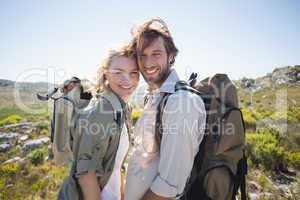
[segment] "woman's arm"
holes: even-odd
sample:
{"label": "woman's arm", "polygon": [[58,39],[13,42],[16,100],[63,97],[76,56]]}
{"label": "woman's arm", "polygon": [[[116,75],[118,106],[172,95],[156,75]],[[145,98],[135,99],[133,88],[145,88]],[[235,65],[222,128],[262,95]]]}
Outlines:
{"label": "woman's arm", "polygon": [[80,186],[82,190],[84,200],[101,200],[101,196],[100,194],[101,192],[95,172],[87,172],[89,173],[78,176],[78,179]]}

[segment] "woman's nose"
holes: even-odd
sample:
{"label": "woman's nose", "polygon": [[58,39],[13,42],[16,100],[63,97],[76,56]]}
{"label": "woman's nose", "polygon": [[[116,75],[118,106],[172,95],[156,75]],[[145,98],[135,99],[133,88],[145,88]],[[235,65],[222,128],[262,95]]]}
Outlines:
{"label": "woman's nose", "polygon": [[124,73],[123,75],[122,73],[121,80],[121,81],[126,82],[130,82],[130,75],[126,73]]}

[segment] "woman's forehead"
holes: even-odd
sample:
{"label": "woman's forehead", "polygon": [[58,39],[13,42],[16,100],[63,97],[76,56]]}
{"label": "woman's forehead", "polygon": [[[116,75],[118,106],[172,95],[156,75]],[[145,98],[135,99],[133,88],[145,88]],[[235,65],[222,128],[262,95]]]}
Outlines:
{"label": "woman's forehead", "polygon": [[131,57],[122,56],[118,56],[118,57],[113,58],[111,64],[110,63],[109,69],[116,70],[120,70],[124,71],[131,70],[136,70],[138,69],[137,64],[135,59]]}

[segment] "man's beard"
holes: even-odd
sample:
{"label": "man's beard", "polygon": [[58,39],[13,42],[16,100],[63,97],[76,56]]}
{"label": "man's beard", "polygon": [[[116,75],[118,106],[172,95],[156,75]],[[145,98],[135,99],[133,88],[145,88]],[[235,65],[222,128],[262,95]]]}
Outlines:
{"label": "man's beard", "polygon": [[169,66],[165,68],[161,68],[161,70],[158,75],[157,77],[149,79],[142,73],[142,75],[147,83],[150,85],[155,85],[159,87],[160,87],[167,78],[169,76],[170,72],[170,67],[172,66],[168,65]]}

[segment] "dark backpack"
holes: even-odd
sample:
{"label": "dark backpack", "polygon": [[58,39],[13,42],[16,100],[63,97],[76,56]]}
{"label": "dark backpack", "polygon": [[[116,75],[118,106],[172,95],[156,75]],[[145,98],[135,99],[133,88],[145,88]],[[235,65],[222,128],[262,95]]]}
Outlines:
{"label": "dark backpack", "polygon": [[[239,188],[241,191],[241,199],[246,200],[245,177],[247,173],[247,164],[244,151],[245,143],[245,127],[242,113],[238,107],[237,89],[227,75],[223,74],[217,74],[210,78],[205,79],[196,85],[197,74],[193,73],[188,82],[184,81],[177,82],[175,88],[175,92],[179,90],[185,90],[197,94],[203,99],[207,115],[206,120],[206,127],[205,134],[199,148],[197,155],[195,156],[194,163],[190,176],[180,199],[185,200],[211,199],[222,200],[235,199]],[[165,94],[159,104],[157,109],[156,120],[156,131],[155,135],[159,146],[160,144],[163,132],[162,115],[168,98],[171,94]]]}

